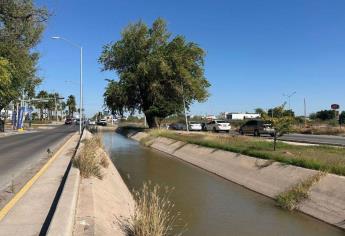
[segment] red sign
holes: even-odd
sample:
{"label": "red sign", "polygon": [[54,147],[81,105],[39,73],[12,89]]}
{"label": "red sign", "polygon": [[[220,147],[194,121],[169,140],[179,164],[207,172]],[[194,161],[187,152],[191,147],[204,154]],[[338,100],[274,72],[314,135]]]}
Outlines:
{"label": "red sign", "polygon": [[331,109],[336,110],[340,108],[341,107],[337,104],[332,104],[331,107]]}

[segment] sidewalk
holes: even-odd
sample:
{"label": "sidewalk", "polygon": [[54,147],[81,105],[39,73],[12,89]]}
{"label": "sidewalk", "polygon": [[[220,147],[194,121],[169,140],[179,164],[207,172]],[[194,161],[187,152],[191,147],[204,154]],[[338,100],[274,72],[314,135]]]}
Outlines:
{"label": "sidewalk", "polygon": [[[10,209],[3,219],[0,219],[0,235],[39,235],[46,219],[48,215],[63,176],[71,159],[79,138],[78,134],[74,134],[58,152],[52,158],[56,157],[47,168],[35,181],[35,175],[27,184],[33,181],[32,186],[28,190],[18,202],[11,204],[11,202],[0,211],[0,218],[6,207]],[[12,200],[16,198],[27,185],[25,185]]]}
{"label": "sidewalk", "polygon": [[28,133],[37,132],[37,130],[32,129],[20,131],[16,130],[6,129],[5,132],[0,132],[0,138],[3,137],[5,137],[15,135],[23,134]]}

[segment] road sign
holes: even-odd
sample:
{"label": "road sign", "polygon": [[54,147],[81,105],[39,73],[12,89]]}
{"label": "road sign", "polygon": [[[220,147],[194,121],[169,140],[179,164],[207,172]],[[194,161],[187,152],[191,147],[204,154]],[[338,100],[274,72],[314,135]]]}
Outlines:
{"label": "road sign", "polygon": [[331,109],[336,110],[340,108],[341,107],[337,104],[332,104],[331,107]]}

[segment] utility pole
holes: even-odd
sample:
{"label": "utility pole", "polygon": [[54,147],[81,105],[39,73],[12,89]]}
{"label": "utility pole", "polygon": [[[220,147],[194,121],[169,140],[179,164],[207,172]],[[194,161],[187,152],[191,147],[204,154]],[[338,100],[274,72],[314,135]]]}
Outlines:
{"label": "utility pole", "polygon": [[288,98],[289,108],[290,111],[291,109],[291,105],[290,101],[292,96],[297,93],[296,92],[295,90],[293,93],[289,94],[283,94],[283,96]]}
{"label": "utility pole", "polygon": [[56,93],[54,97],[55,105],[55,110],[56,122],[58,122],[57,108],[57,102]]}
{"label": "utility pole", "polygon": [[306,118],[307,115],[306,100],[304,97],[304,127],[306,127],[307,119],[306,121],[307,117]]}

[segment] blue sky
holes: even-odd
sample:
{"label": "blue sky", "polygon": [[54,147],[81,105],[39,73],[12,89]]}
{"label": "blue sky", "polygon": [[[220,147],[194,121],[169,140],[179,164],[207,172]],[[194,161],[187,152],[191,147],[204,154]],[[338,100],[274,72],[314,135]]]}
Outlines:
{"label": "blue sky", "polygon": [[159,16],[167,20],[169,30],[174,34],[184,34],[188,40],[198,43],[207,53],[205,60],[205,75],[212,85],[210,89],[211,96],[206,103],[192,105],[191,114],[217,114],[222,111],[243,112],[252,112],[255,107],[267,108],[279,105],[287,100],[282,95],[297,91],[291,99],[291,107],[298,114],[303,114],[303,99],[306,98],[308,113],[323,109],[328,109],[332,103],[338,103],[345,110],[345,94],[344,90],[345,80],[345,1],[341,0],[291,0],[287,1],[271,0],[221,0],[217,1],[205,0],[177,0],[173,1],[161,0],[100,0],[96,1],[70,0],[37,0],[36,5],[46,6],[53,14],[49,21],[43,38],[37,49],[41,54],[39,65],[39,73],[45,80],[39,88],[58,92],[66,96],[73,93],[79,98],[79,51],[62,41],[49,39],[52,36],[59,35],[81,44],[84,49],[84,91],[86,112],[89,116],[102,109],[104,88],[106,84],[105,78],[116,78],[116,72],[101,72],[101,66],[97,61],[104,45],[120,39],[120,32],[129,23],[142,20],[150,24]]}

